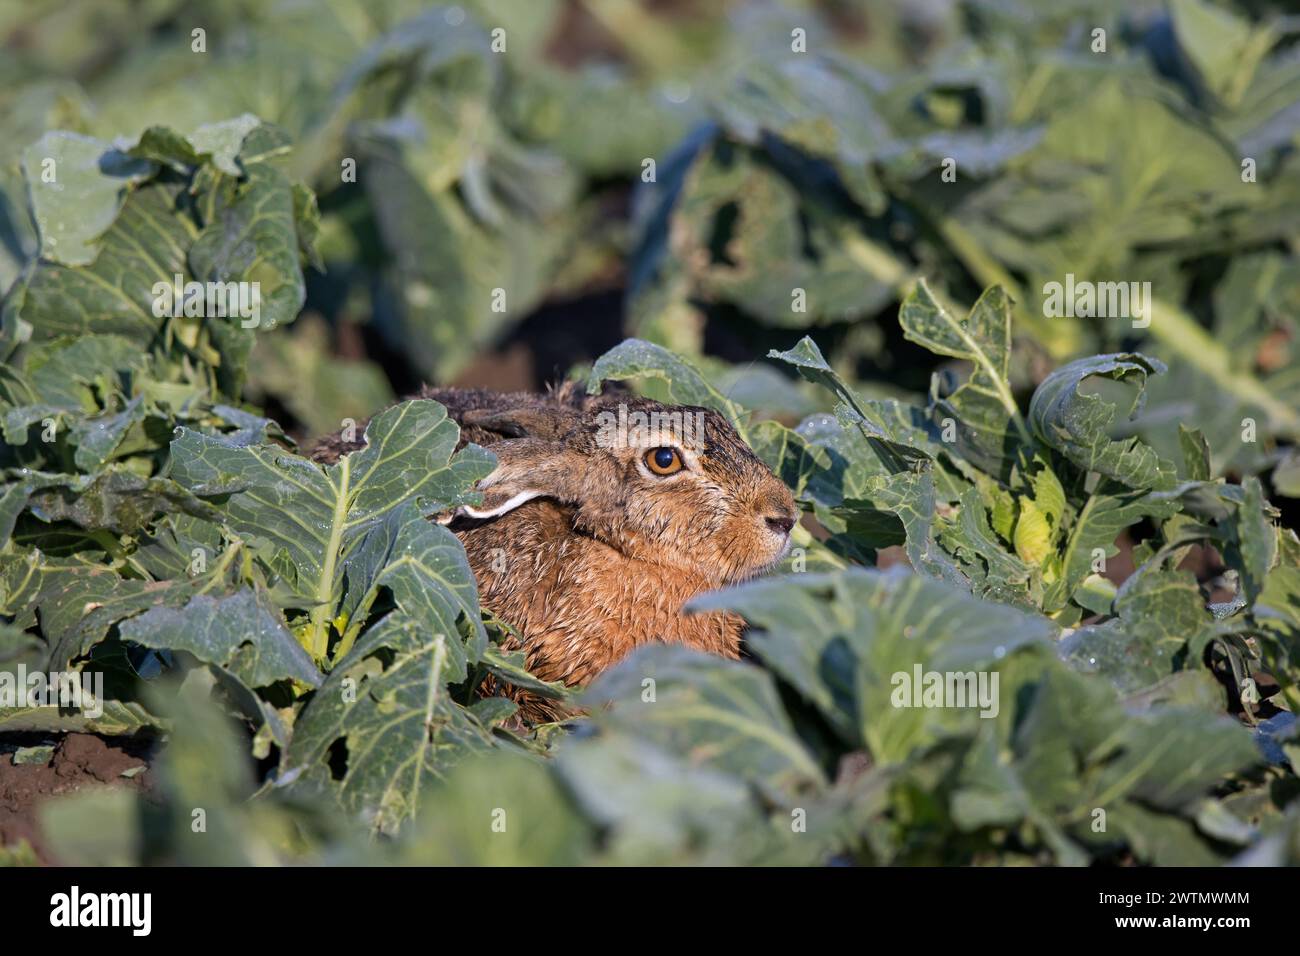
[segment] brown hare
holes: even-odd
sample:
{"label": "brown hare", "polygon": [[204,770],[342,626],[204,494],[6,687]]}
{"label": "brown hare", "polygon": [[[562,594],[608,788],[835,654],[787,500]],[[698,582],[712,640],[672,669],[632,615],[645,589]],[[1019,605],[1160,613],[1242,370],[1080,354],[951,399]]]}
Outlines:
{"label": "brown hare", "polygon": [[[543,680],[581,686],[639,646],[653,641],[677,643],[729,658],[739,657],[742,620],[727,613],[684,614],[681,607],[696,594],[752,577],[784,557],[798,513],[791,492],[752,452],[725,418],[714,410],[663,404],[617,392],[588,397],[570,383],[547,395],[425,388],[417,397],[438,400],[462,428],[461,440],[489,447],[499,459],[495,470],[479,482],[483,505],[461,508],[448,524],[464,545],[478,584],[482,605],[513,626],[519,635],[506,646],[524,648],[528,669]],[[546,699],[507,688],[520,705],[520,716],[535,723],[564,715]],[[334,436],[319,443],[312,455],[328,462],[357,447]]]}

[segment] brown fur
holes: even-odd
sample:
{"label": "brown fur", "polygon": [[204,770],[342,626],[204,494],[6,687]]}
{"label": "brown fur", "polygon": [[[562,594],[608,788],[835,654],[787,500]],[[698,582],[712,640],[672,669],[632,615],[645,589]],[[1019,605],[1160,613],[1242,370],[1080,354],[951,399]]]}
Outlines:
{"label": "brown fur", "polygon": [[[588,397],[569,384],[548,395],[426,388],[417,396],[440,401],[462,428],[462,441],[488,446],[498,457],[498,468],[480,483],[485,510],[509,509],[482,519],[462,512],[449,524],[464,545],[478,584],[482,605],[512,625],[520,635],[506,645],[525,649],[528,669],[544,680],[581,686],[639,646],[655,641],[677,643],[729,658],[739,657],[742,620],[726,613],[683,614],[681,608],[692,596],[759,574],[778,560],[789,542],[779,524],[798,518],[792,495],[743,442],[725,418],[713,410],[660,404],[619,391]],[[690,443],[691,433],[669,424],[668,445],[682,447],[687,468],[664,479],[642,465],[647,445],[610,444],[607,426],[622,404],[625,412],[699,413],[703,423],[702,441]],[[534,722],[563,716],[552,701],[508,688],[525,718]],[[362,445],[331,436],[313,450],[315,459],[330,462]],[[537,496],[512,506],[521,494]]]}

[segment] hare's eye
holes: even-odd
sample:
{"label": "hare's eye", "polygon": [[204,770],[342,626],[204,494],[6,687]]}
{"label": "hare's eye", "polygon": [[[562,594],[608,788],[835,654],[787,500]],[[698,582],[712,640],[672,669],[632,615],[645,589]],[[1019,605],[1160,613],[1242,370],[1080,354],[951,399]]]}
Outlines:
{"label": "hare's eye", "polygon": [[668,447],[660,447],[649,450],[644,457],[644,461],[648,469],[656,475],[665,476],[681,471],[683,464],[680,454],[676,449]]}

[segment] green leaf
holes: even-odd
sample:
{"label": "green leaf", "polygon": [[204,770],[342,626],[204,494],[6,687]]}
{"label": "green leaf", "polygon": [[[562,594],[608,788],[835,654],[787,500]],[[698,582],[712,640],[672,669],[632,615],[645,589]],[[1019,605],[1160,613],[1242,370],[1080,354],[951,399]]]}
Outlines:
{"label": "green leaf", "polygon": [[50,854],[63,866],[102,866],[125,867],[137,864],[143,839],[137,794],[125,789],[107,787],[89,789],[57,797],[39,806],[42,833],[48,834]]}
{"label": "green leaf", "polygon": [[1201,0],[1182,0],[1172,6],[1170,13],[1179,44],[1194,65],[1203,84],[1218,97],[1229,104],[1235,104],[1249,83],[1255,70],[1278,36],[1270,25],[1253,28],[1249,21],[1228,10],[1220,9]]}
{"label": "green leaf", "polygon": [[[548,149],[516,138],[505,94],[512,89],[502,59],[491,51],[488,30],[471,18],[450,30],[442,10],[432,9],[381,26],[385,30],[357,56],[351,54],[325,104],[334,114],[321,137],[344,135],[320,158],[309,159],[323,181],[338,181],[337,155],[356,158],[364,201],[354,205],[378,234],[378,244],[367,240],[348,259],[370,256],[372,245],[381,250],[377,270],[396,313],[391,341],[434,380],[445,380],[541,302],[588,224],[571,210],[577,205],[575,171]],[[392,78],[405,72],[413,82],[394,86]],[[512,53],[522,37],[512,28]]]}
{"label": "green leaf", "polygon": [[1061,656],[1082,672],[1102,674],[1122,693],[1129,693],[1156,683],[1176,670],[1201,667],[1200,657],[1187,655],[1188,645],[1214,624],[1194,577],[1188,572],[1160,570],[1146,566],[1119,587],[1113,606],[1119,620],[1107,624],[1079,629],[1061,642]]}
{"label": "green leaf", "polygon": [[[743,135],[750,143],[739,143],[714,126],[699,126],[670,157],[660,160],[656,184],[647,189],[646,213],[638,216],[641,231],[631,266],[630,310],[634,332],[682,347],[700,335],[697,308],[723,304],[766,327],[789,328],[863,320],[889,305],[909,278],[906,264],[885,245],[863,237],[857,220],[818,159],[784,145],[775,163],[766,146],[752,141],[764,135],[750,126]],[[840,175],[857,183],[871,178],[865,162],[841,167]]]}
{"label": "green leaf", "polygon": [[256,116],[246,113],[229,120],[205,124],[198,127],[186,137],[197,159],[209,158],[217,169],[229,176],[238,176],[242,173],[238,161],[245,139],[262,123]]}
{"label": "green leaf", "polygon": [[20,663],[30,670],[38,669],[43,659],[44,643],[39,637],[11,624],[0,623],[0,670],[11,671]]}
{"label": "green leaf", "polygon": [[976,593],[997,600],[1000,593],[1025,590],[1033,570],[1018,554],[1011,554],[997,538],[989,524],[988,517],[978,490],[972,487],[963,492],[960,502],[960,512],[956,522],[943,525],[940,538],[947,549],[962,560],[964,569],[983,584]]}
{"label": "green leaf", "polygon": [[362,421],[375,410],[394,404],[394,395],[381,367],[376,362],[345,360],[335,355],[331,330],[322,318],[308,314],[297,320],[291,328],[262,337],[250,356],[247,394],[254,400],[265,402],[269,397],[280,402],[313,434],[327,434],[340,428],[349,417],[354,422]]}
{"label": "green leaf", "polygon": [[[923,468],[930,463],[927,454],[912,445],[925,444],[934,452],[933,445],[920,424],[909,419],[906,411],[896,403],[862,401],[826,361],[812,338],[805,337],[792,349],[786,352],[770,351],[768,356],[793,364],[804,378],[827,389],[838,398],[834,416],[841,427],[859,432],[866,445],[861,445],[855,437],[846,437],[856,447],[870,452],[867,467],[872,474],[896,473]],[[810,422],[823,423],[827,432],[834,431],[822,416],[813,416],[800,427],[806,436],[812,434]],[[837,473],[842,470],[837,463],[832,462],[830,470]],[[820,459],[814,467],[818,469],[825,467]]]}
{"label": "green leaf", "polygon": [[230,671],[249,688],[261,688],[281,679],[292,679],[317,687],[323,678],[284,624],[281,615],[253,590],[247,588],[218,599],[199,593],[182,608],[157,607],[121,624],[120,631],[122,638],[147,647],[189,652],[202,661],[220,666]]}
{"label": "green leaf", "polygon": [[950,586],[913,574],[852,569],[832,574],[805,574],[768,578],[695,599],[690,607],[700,610],[732,609],[757,629],[749,638],[760,658],[823,714],[848,746],[867,746],[877,763],[901,762],[916,748],[931,743],[955,727],[970,724],[979,708],[952,710],[894,706],[893,698],[900,673],[910,682],[915,667],[940,672],[992,668],[1018,648],[1051,643],[1057,629],[1045,618],[974,598]]}
{"label": "green leaf", "polygon": [[797,498],[802,496],[808,479],[813,472],[824,465],[819,460],[818,450],[808,444],[798,432],[772,420],[756,422],[749,430],[747,440],[754,452],[791,490]]}
{"label": "green leaf", "polygon": [[92,733],[108,736],[129,736],[144,732],[156,732],[165,728],[163,722],[138,703],[113,700],[104,700],[99,702],[102,707],[102,714],[95,716],[58,707],[0,707],[0,732],[53,734],[60,733]]}
{"label": "green leaf", "polygon": [[1292,498],[1300,498],[1300,450],[1293,448],[1285,452],[1273,474],[1272,481],[1275,492],[1279,495]]}
{"label": "green leaf", "polygon": [[[253,333],[249,324],[268,327],[293,321],[306,296],[301,262],[314,256],[311,240],[315,230],[315,205],[276,165],[289,147],[284,133],[246,116],[197,130],[198,145],[166,128],[150,128],[135,145],[122,149],[69,134],[51,133],[27,154],[27,183],[42,234],[41,258],[30,264],[5,301],[8,322],[30,324],[34,342],[69,334],[110,333],[149,343],[152,351],[169,352],[174,348],[201,359],[229,394],[238,391]],[[258,289],[252,315],[227,316],[209,302],[205,316],[172,318],[159,289],[173,290],[178,274],[185,281],[247,284]],[[48,152],[55,161],[56,178],[43,177],[40,162]]]}
{"label": "green leaf", "polygon": [[1119,758],[1105,767],[1098,780],[1097,805],[1104,805],[1118,794],[1131,795],[1148,805],[1169,810],[1186,809],[1224,776],[1260,762],[1260,756],[1248,730],[1231,718],[1190,709],[1170,708],[1139,715],[1126,725],[1122,737],[1124,752]]}
{"label": "green leaf", "polygon": [[1108,401],[1102,394],[1080,391],[1085,384],[1092,386],[1095,380],[1116,382],[1137,390],[1131,393],[1125,413],[1134,416],[1141,408],[1147,376],[1164,371],[1164,364],[1135,353],[1121,353],[1078,360],[1054,370],[1038,387],[1030,403],[1029,419],[1037,438],[1084,471],[1096,472],[1134,489],[1169,488],[1174,482],[1173,466],[1159,458],[1156,452],[1135,436],[1124,440],[1113,440],[1110,431],[1121,408],[1119,401]]}
{"label": "green leaf", "polygon": [[1041,566],[1047,557],[1053,553],[1052,542],[1052,529],[1046,515],[1040,511],[1032,499],[1025,498],[1020,501],[1020,508],[1013,534],[1013,541],[1017,554],[1023,561],[1032,566]]}
{"label": "green leaf", "polygon": [[[993,733],[987,730],[962,772],[960,788],[954,796],[954,810],[966,826],[1012,825],[1023,819],[1035,825],[1061,862],[1083,864],[1089,858],[1074,841],[1092,843],[1102,839],[1092,827],[1103,821],[1106,833],[1127,833],[1130,827],[1111,820],[1138,805],[1176,815],[1169,820],[1191,841],[1195,831],[1177,820],[1193,815],[1201,798],[1226,775],[1253,765],[1259,759],[1249,732],[1233,720],[1198,709],[1162,706],[1134,715],[1126,714],[1106,684],[1052,665],[1037,679],[1037,686],[1016,695],[1025,712],[1013,726],[1003,749],[994,748]],[[1213,848],[1201,837],[1200,845],[1183,851],[1209,858]],[[1134,847],[1146,855],[1156,852],[1145,840],[1135,840]]]}
{"label": "green leaf", "polygon": [[125,438],[128,431],[142,422],[145,416],[142,397],[136,397],[127,403],[122,411],[83,420],[73,427],[70,440],[76,447],[74,462],[78,470],[85,472],[93,472],[103,467],[114,454]]}
{"label": "green leaf", "polygon": [[109,632],[119,621],[159,605],[180,606],[199,592],[219,586],[225,589],[229,569],[220,563],[205,575],[159,582],[123,577],[112,568],[82,562],[58,563],[46,559],[39,551],[32,551],[19,560],[7,559],[0,563],[0,611],[15,616],[25,627],[38,623],[45,641],[44,666],[51,670],[67,670],[108,636]]}
{"label": "green leaf", "polygon": [[[355,632],[364,630],[296,721],[282,779],[301,789],[327,793],[351,812],[364,812],[374,828],[388,832],[417,812],[423,792],[462,758],[492,744],[488,724],[452,697],[452,686],[466,681],[469,662],[482,658],[486,643],[471,570],[460,542],[443,526],[423,520],[414,502],[407,502],[373,527],[345,559],[343,571],[350,592],[342,607],[350,621],[345,646]],[[394,607],[381,617],[372,612],[378,593],[385,592]]]}
{"label": "green leaf", "polygon": [[874,549],[905,543],[918,568],[937,574],[957,574],[943,559],[931,537],[936,496],[931,471],[922,459],[918,470],[892,471],[898,460],[892,444],[869,437],[869,431],[858,426],[850,411],[846,422],[825,414],[808,417],[796,432],[813,454],[803,485],[803,497],[812,502],[818,521],[832,534],[827,543],[835,552],[866,562],[874,561]]}
{"label": "green leaf", "polygon": [[325,659],[329,646],[329,629],[344,591],[343,569],[346,559],[373,526],[407,501],[415,502],[425,516],[464,501],[473,483],[490,471],[491,457],[474,446],[453,457],[460,431],[439,403],[419,399],[391,407],[373,418],[365,431],[367,446],[330,466],[320,466],[269,444],[247,446],[220,436],[206,436],[185,428],[172,444],[172,478],[199,497],[223,497],[223,522],[238,534],[258,540],[267,559],[312,614],[307,646],[317,661]]}
{"label": "green leaf", "polygon": [[641,648],[596,680],[580,699],[585,705],[600,709],[598,724],[676,753],[694,752],[696,766],[703,765],[746,779],[773,795],[789,795],[803,787],[823,784],[822,771],[794,732],[769,676],[751,665],[723,660],[681,647],[652,645]]}
{"label": "green leaf", "polygon": [[52,131],[28,147],[23,156],[23,166],[31,197],[32,210],[40,238],[40,254],[47,261],[69,266],[90,265],[98,255],[98,242],[117,217],[123,202],[132,188],[152,177],[157,171],[156,165],[144,159],[135,158],[99,140],[69,132]]}
{"label": "green leaf", "polygon": [[1050,613],[1062,608],[1078,586],[1091,574],[1104,570],[1107,560],[1120,552],[1115,542],[1122,531],[1146,517],[1165,518],[1178,512],[1178,504],[1156,493],[1133,492],[1116,482],[1102,481],[1079,510],[1071,524],[1060,556],[1061,572],[1057,580],[1047,587],[1043,600],[1043,608]]}
{"label": "green leaf", "polygon": [[[243,178],[237,183],[215,179],[210,195],[197,198],[207,224],[188,249],[189,264],[195,279],[201,282],[257,282],[259,290],[259,315],[239,318],[241,327],[255,320],[254,328],[271,328],[294,321],[305,300],[305,282],[300,265],[303,255],[300,231],[314,229],[314,207],[303,210],[291,180],[268,159],[288,148],[284,133],[262,125],[248,134],[242,154]],[[223,326],[234,336],[233,325]]]}
{"label": "green leaf", "polygon": [[403,614],[395,614],[362,637],[346,658],[337,665],[297,720],[278,784],[298,792],[331,798],[350,814],[361,814],[377,832],[391,832],[418,811],[424,792],[458,760],[491,746],[491,733],[452,698],[447,683],[453,679],[459,636],[453,631],[437,630]]}
{"label": "green leaf", "polygon": [[1253,603],[1260,595],[1277,553],[1277,532],[1266,512],[1266,505],[1261,484],[1257,478],[1250,477],[1242,482],[1245,496],[1238,510],[1238,520],[1236,525],[1237,545],[1242,564],[1241,585],[1242,591],[1248,602]]}
{"label": "green leaf", "polygon": [[1189,429],[1179,422],[1179,441],[1182,452],[1186,477],[1194,481],[1209,481],[1211,476],[1211,459],[1209,445],[1200,429]]}
{"label": "green leaf", "polygon": [[637,339],[628,339],[600,357],[593,366],[587,380],[588,393],[597,393],[603,380],[617,381],[645,377],[661,380],[667,391],[667,400],[674,404],[692,405],[712,408],[720,412],[744,434],[743,427],[744,410],[715,389],[696,369],[669,350],[655,344]]}
{"label": "green leaf", "polygon": [[800,458],[798,476],[806,496],[812,499],[820,522],[835,535],[831,546],[852,556],[870,560],[874,549],[897,543],[899,525],[914,568],[956,584],[965,585],[965,578],[937,546],[932,531],[937,495],[935,484],[936,467],[929,453],[939,450],[920,424],[911,419],[902,405],[886,402],[863,402],[825,360],[813,339],[805,338],[787,352],[772,351],[768,356],[793,364],[805,378],[830,390],[839,399],[835,417],[814,414],[802,423],[797,434],[813,454],[812,460]]}
{"label": "green leaf", "polygon": [[36,340],[86,333],[108,333],[148,342],[162,329],[163,321],[152,314],[153,288],[156,282],[173,283],[175,274],[187,275],[186,251],[194,238],[195,226],[175,213],[177,190],[162,184],[132,192],[100,241],[99,251],[93,262],[78,267],[38,261],[17,284],[6,304],[13,301],[17,317],[32,324]]}
{"label": "green leaf", "polygon": [[913,568],[922,573],[964,589],[969,586],[967,579],[938,545],[934,537],[934,523],[938,499],[934,484],[932,467],[904,472],[876,482],[865,502],[850,500],[845,503],[845,513],[849,515],[849,530],[853,532],[856,518],[862,508],[869,516],[878,508],[896,515],[905,530],[905,548]]}
{"label": "green leaf", "polygon": [[1052,851],[1059,865],[1083,865],[1087,857],[1063,831],[1057,817],[1062,815],[1053,801],[1060,798],[1063,787],[1076,783],[1067,772],[1060,774],[1052,791],[1044,792],[1034,774],[1037,753],[1036,741],[1014,754],[1022,759],[1014,764],[1009,755],[1002,751],[993,728],[982,728],[962,768],[957,788],[950,799],[953,822],[962,830],[969,832],[992,826],[1013,826],[1028,820],[1042,835],[1042,840]]}
{"label": "green leaf", "polygon": [[962,455],[993,474],[1005,474],[1016,457],[1017,446],[1029,443],[1029,433],[1011,391],[1009,369],[1011,350],[1011,316],[1009,299],[1002,287],[993,287],[984,293],[965,319],[959,319],[938,302],[924,282],[920,282],[904,302],[898,317],[906,337],[935,353],[972,362],[970,378],[946,394],[937,375],[931,387],[931,415],[936,422],[950,416],[958,425],[958,442]]}
{"label": "green leaf", "polygon": [[887,434],[884,423],[867,404],[862,401],[826,361],[816,343],[810,337],[804,337],[790,350],[783,352],[771,350],[767,357],[781,360],[794,366],[805,379],[825,388],[838,398],[837,416],[854,424],[869,438],[884,438]]}
{"label": "green leaf", "polygon": [[539,865],[576,865],[587,862],[596,845],[596,828],[578,809],[569,790],[548,765],[516,753],[501,751],[464,761],[431,788],[423,811],[392,849],[397,864],[517,866]]}
{"label": "green leaf", "polygon": [[[1036,114],[1048,120],[1041,141],[992,188],[961,207],[961,222],[978,248],[991,250],[1004,265],[1031,276],[1024,300],[1028,312],[1042,316],[1047,282],[1063,282],[1068,274],[1092,282],[1146,280],[1144,249],[1156,243],[1187,241],[1236,210],[1248,211],[1266,197],[1241,179],[1238,153],[1209,124],[1197,122],[1183,104],[1169,101],[1167,88],[1112,70],[1082,71],[1077,60],[1062,65],[1052,78],[1077,84],[1052,108]],[[1122,116],[1129,135],[1095,135],[1097,130],[1112,128]],[[1152,309],[1150,329],[1165,340],[1160,311]],[[1131,327],[1130,316],[1114,316],[1104,321]]]}
{"label": "green leaf", "polygon": [[812,157],[833,160],[855,198],[867,209],[879,206],[879,190],[871,171],[871,161],[891,144],[890,129],[873,106],[877,89],[868,76],[833,57],[813,55],[786,57],[759,41],[759,46],[737,61],[737,68],[725,75],[726,95],[715,97],[723,124],[743,141],[758,142],[766,132],[794,145]]}
{"label": "green leaf", "polygon": [[626,731],[606,731],[577,745],[561,748],[556,761],[557,772],[588,817],[606,832],[605,860],[612,863],[651,862],[663,865],[742,863],[817,863],[819,848],[779,819],[770,825],[750,787],[740,777],[728,775],[711,766],[698,766],[683,753],[661,749]]}
{"label": "green leaf", "polygon": [[1066,508],[1066,494],[1054,471],[1049,467],[1043,467],[1032,475],[1031,482],[1033,489],[1033,499],[1036,506],[1049,521],[1054,535],[1059,531]]}
{"label": "green leaf", "polygon": [[180,685],[171,680],[153,683],[145,694],[151,708],[165,715],[171,732],[153,767],[155,801],[139,801],[136,815],[152,838],[141,849],[142,858],[135,863],[160,862],[158,856],[178,864],[220,866],[276,863],[295,830],[294,821],[283,815],[271,799],[253,799],[257,783],[246,735],[213,695],[220,678],[210,667],[191,670]]}
{"label": "green leaf", "polygon": [[479,660],[487,647],[486,629],[482,626],[475,582],[465,552],[457,537],[441,525],[424,520],[414,502],[408,502],[390,512],[384,520],[372,527],[343,561],[342,571],[347,591],[339,608],[339,619],[348,621],[345,643],[371,622],[376,600],[382,592],[396,607],[396,612],[381,619],[386,628],[405,618],[424,627],[438,627],[449,635],[458,633],[458,621],[463,622],[467,640],[450,644],[447,673],[452,683],[465,680],[468,663]]}
{"label": "green leaf", "polygon": [[526,654],[525,650],[505,651],[497,644],[489,642],[481,657],[481,662],[488,671],[503,682],[521,690],[526,690],[543,697],[564,700],[572,694],[572,690],[560,682],[550,682],[539,679],[526,670]]}
{"label": "green leaf", "polygon": [[1274,660],[1272,671],[1293,683],[1300,679],[1296,673],[1300,668],[1300,568],[1291,566],[1279,566],[1269,575],[1253,609],[1270,646],[1270,656]]}
{"label": "green leaf", "polygon": [[17,517],[27,510],[44,522],[68,521],[85,530],[105,529],[120,533],[141,531],[157,514],[183,512],[194,516],[212,518],[216,513],[211,506],[173,481],[165,478],[144,478],[119,468],[110,468],[93,475],[80,476],[36,473],[11,484],[0,486],[0,537],[11,534]]}
{"label": "green leaf", "polygon": [[[1230,469],[1253,472],[1264,466],[1260,445],[1266,436],[1295,439],[1300,436],[1300,383],[1289,372],[1295,355],[1286,348],[1266,366],[1259,360],[1277,348],[1278,317],[1293,313],[1300,298],[1300,266],[1275,254],[1265,253],[1234,257],[1213,295],[1214,325],[1207,330],[1191,312],[1157,299],[1150,328],[1154,337],[1151,345],[1171,362],[1170,372],[1150,382],[1147,411],[1137,425],[1165,456],[1176,452],[1175,437],[1166,423],[1191,420],[1203,431],[1214,454],[1213,474]],[[1259,442],[1243,441],[1248,418],[1259,433]]]}
{"label": "green leaf", "polygon": [[1215,866],[1224,864],[1223,856],[1209,846],[1192,821],[1177,815],[1156,812],[1135,801],[1125,800],[1107,814],[1107,823],[1124,836],[1132,848],[1134,855],[1141,861],[1159,866]]}

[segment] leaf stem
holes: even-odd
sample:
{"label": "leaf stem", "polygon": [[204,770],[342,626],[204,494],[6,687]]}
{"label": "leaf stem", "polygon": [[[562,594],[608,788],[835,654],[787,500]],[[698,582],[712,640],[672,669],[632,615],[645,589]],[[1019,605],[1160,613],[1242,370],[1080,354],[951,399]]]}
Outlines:
{"label": "leaf stem", "polygon": [[327,659],[329,626],[333,615],[334,580],[343,533],[350,502],[350,457],[344,456],[339,460],[338,473],[339,479],[330,534],[325,551],[322,568],[316,590],[317,603],[310,613],[311,630],[309,650],[317,661],[322,663]]}

